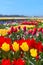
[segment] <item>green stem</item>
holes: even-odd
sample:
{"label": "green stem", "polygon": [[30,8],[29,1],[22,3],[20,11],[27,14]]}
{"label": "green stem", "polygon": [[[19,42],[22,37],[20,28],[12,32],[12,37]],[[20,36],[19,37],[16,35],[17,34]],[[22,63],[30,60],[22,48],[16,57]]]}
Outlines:
{"label": "green stem", "polygon": [[37,62],[36,60],[36,65],[41,65],[41,61],[39,59]]}
{"label": "green stem", "polygon": [[27,60],[26,63],[26,65],[30,65],[29,60]]}

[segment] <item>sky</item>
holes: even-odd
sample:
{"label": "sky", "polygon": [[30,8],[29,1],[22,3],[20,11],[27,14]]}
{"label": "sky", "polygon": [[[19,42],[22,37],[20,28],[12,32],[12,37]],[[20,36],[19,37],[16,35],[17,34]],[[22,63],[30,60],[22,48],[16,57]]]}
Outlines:
{"label": "sky", "polygon": [[19,15],[32,16],[43,16],[43,0],[0,0],[0,14],[7,15]]}

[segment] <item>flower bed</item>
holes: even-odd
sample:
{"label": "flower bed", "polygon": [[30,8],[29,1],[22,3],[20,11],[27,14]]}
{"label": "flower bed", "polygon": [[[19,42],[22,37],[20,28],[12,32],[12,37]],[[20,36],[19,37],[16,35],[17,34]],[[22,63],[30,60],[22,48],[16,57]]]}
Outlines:
{"label": "flower bed", "polygon": [[[18,26],[11,26],[10,28],[8,27],[9,28],[0,29],[0,65],[43,65],[43,27],[37,27],[31,28],[27,28],[27,26],[22,25],[24,26],[20,25]],[[23,24],[24,24],[24,23],[23,22]],[[21,27],[22,27],[22,28],[21,29]]]}
{"label": "flower bed", "polygon": [[[28,38],[30,39],[27,39],[23,40],[25,39],[16,40],[12,41],[11,39],[6,37],[0,36],[0,61],[1,65],[7,65],[5,64],[10,65],[26,65],[24,64],[29,65],[33,63],[33,64],[37,63],[35,64],[37,65],[38,62],[38,65],[41,65],[39,64],[43,62],[41,61],[43,58],[43,46],[41,42],[39,41],[38,43],[33,37],[32,39]],[[40,61],[40,62],[39,63],[39,61]]]}

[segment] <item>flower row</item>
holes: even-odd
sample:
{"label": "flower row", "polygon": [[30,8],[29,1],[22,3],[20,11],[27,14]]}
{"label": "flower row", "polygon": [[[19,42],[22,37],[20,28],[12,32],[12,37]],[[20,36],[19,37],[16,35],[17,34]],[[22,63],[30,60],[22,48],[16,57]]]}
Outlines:
{"label": "flower row", "polygon": [[32,39],[25,39],[27,40],[22,39],[13,41],[13,44],[10,38],[5,38],[1,36],[0,39],[0,49],[6,52],[10,51],[11,50],[14,52],[16,52],[20,50],[20,51],[29,52],[32,57],[34,57],[39,56],[37,55],[41,52],[43,52],[43,46],[41,42],[36,42],[36,40]]}
{"label": "flower row", "polygon": [[21,29],[19,28],[24,29],[25,27],[28,28],[34,28],[36,26],[29,25],[31,26],[25,25],[27,26],[21,25],[19,26],[11,27],[7,29],[0,29],[0,35],[4,36],[8,34],[7,33],[10,31],[11,32],[17,32]]}
{"label": "flower row", "polygon": [[43,28],[42,27],[38,28],[28,29],[30,30],[28,30],[25,25],[21,30],[21,28],[19,25],[18,28],[11,27],[9,31],[6,33],[10,34],[14,32],[15,34],[15,32],[19,32],[20,30],[24,31],[25,32],[26,30],[28,34],[32,34],[33,35],[37,33],[38,32],[39,32],[43,33]]}
{"label": "flower row", "polygon": [[2,63],[1,61],[0,65],[25,65],[25,60],[24,60],[20,58],[19,57],[16,61],[16,59],[11,62],[10,59],[2,59]]}
{"label": "flower row", "polygon": [[25,21],[20,24],[24,25],[38,25],[38,21],[34,21],[36,20],[32,21]]}
{"label": "flower row", "polygon": [[[19,25],[18,28],[14,27],[16,28],[12,27],[9,29],[0,29],[0,35],[4,36],[8,34],[10,34],[14,32],[14,33],[17,32],[19,33],[19,31],[21,28]],[[27,30],[25,25],[22,29],[22,31],[27,31],[28,34],[32,34],[33,35],[37,33],[35,32],[42,32],[43,34],[43,28],[35,28],[28,30]]]}

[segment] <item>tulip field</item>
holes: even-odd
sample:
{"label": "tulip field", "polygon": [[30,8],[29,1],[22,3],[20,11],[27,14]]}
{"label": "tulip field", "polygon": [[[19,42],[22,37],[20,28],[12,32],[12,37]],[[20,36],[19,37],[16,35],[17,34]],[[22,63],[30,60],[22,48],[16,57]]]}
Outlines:
{"label": "tulip field", "polygon": [[0,65],[43,65],[43,21],[42,23],[40,19],[40,22],[36,20],[35,21],[33,20],[34,21],[31,20],[29,21],[24,21],[19,24],[19,23],[12,25],[8,24],[10,25],[7,24],[7,25],[2,24],[4,25],[1,24],[0,27]]}

